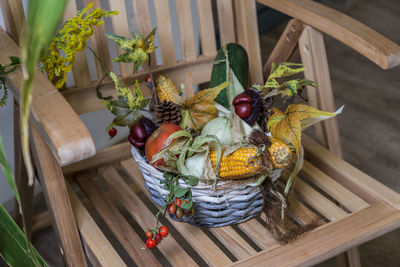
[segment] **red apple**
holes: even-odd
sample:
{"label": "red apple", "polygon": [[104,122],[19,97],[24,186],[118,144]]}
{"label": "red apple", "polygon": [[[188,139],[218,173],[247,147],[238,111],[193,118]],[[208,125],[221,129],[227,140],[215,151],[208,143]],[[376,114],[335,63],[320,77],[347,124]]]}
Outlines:
{"label": "red apple", "polygon": [[[175,124],[172,124],[166,123],[161,125],[158,129],[153,132],[151,136],[147,139],[145,146],[145,154],[148,162],[150,163],[152,160],[153,156],[163,148],[166,144],[165,144],[171,134],[180,130],[182,130],[182,128]],[[166,165],[163,159],[160,159],[153,163],[153,165],[158,166]]]}

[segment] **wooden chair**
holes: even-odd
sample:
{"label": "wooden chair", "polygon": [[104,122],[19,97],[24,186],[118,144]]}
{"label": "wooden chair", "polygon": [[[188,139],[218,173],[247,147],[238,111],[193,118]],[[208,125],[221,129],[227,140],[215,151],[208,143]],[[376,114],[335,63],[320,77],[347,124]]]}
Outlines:
{"label": "wooden chair", "polygon": [[[145,228],[155,224],[155,205],[150,201],[138,168],[130,154],[130,145],[126,142],[97,152],[90,134],[78,115],[104,108],[94,93],[97,81],[91,81],[86,55],[82,54],[76,57],[73,73],[76,86],[60,92],[56,90],[43,74],[38,71],[34,84],[31,121],[32,125],[32,148],[39,177],[64,259],[68,266],[87,266],[85,254],[94,266],[152,265],[170,263],[177,266],[201,265],[276,266],[312,265],[344,252],[376,237],[400,227],[400,196],[364,173],[342,160],[336,119],[329,120],[316,127],[316,141],[304,136],[305,163],[296,185],[296,195],[290,206],[290,218],[300,224],[322,219],[323,224],[288,245],[279,245],[264,227],[265,215],[238,225],[209,229],[195,227],[185,223],[177,223],[166,217],[160,221],[170,228],[171,236],[165,239],[155,251],[142,250]],[[259,0],[259,2],[293,17],[276,46],[265,67],[268,72],[269,63],[290,60],[298,51],[307,70],[304,76],[317,82],[321,87],[307,89],[310,102],[320,109],[334,111],[334,106],[323,35],[328,34],[356,50],[385,70],[400,65],[400,47],[371,29],[345,15],[310,0]],[[155,74],[163,73],[180,84],[189,72],[193,72],[194,83],[208,82],[216,52],[215,23],[210,0],[196,0],[201,52],[197,54],[190,1],[176,0],[182,61],[176,60],[168,1],[153,0],[163,66],[152,61]],[[256,7],[256,1],[216,0],[221,45],[236,41],[248,49],[251,81],[263,82],[263,73],[259,43]],[[18,38],[24,18],[21,0],[1,0],[7,33],[0,29],[0,64],[8,62],[8,55],[19,55]],[[130,36],[124,0],[108,1],[110,9],[119,11],[121,15],[111,18],[115,35]],[[108,67],[112,69],[110,54],[103,26],[99,26],[91,40],[94,49]],[[136,21],[143,33],[150,33],[151,24],[148,1],[132,0]],[[27,187],[24,172],[20,171],[17,177],[25,208],[28,212],[33,191]],[[21,69],[9,75],[8,80],[17,101],[23,78]],[[120,64],[121,77],[126,80],[144,77],[144,72],[132,75],[130,65]],[[356,248],[349,252],[349,263],[353,266],[360,265]],[[69,1],[65,18],[72,16],[77,10],[75,1]],[[103,89],[106,94],[113,94],[113,83],[107,82]],[[24,170],[20,155],[16,153],[17,170]],[[102,76],[102,68],[97,64],[98,77]],[[32,221],[31,213],[27,213],[27,221]],[[94,0],[96,6],[100,6],[100,0]]]}

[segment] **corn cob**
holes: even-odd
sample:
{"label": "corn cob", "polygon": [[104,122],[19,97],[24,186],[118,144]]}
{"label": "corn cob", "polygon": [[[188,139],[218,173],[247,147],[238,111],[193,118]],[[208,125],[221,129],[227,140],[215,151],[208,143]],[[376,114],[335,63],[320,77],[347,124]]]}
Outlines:
{"label": "corn cob", "polygon": [[163,102],[164,100],[173,102],[178,105],[172,95],[172,93],[174,93],[178,94],[179,92],[177,88],[171,79],[167,78],[163,75],[159,75],[155,80],[156,87],[156,91],[159,101],[159,102]]}
{"label": "corn cob", "polygon": [[[255,175],[261,172],[261,156],[254,157],[257,155],[257,150],[253,147],[242,147],[227,156],[222,156],[221,159],[220,167],[218,176],[223,179],[238,179],[247,178]],[[216,151],[211,151],[209,154],[210,159],[213,170],[215,173],[217,157],[216,156]]]}
{"label": "corn cob", "polygon": [[288,145],[283,142],[279,140],[274,138],[269,138],[272,143],[268,150],[270,157],[270,159],[272,163],[274,168],[283,168],[287,166],[290,162],[291,156],[291,151]]}

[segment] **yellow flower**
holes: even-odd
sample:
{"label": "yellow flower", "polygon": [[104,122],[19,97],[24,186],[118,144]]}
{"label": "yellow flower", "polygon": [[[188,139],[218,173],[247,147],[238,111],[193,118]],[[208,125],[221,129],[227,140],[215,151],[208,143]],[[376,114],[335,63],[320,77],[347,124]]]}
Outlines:
{"label": "yellow flower", "polygon": [[76,53],[85,49],[87,41],[93,33],[93,26],[98,26],[104,23],[103,18],[118,14],[118,11],[108,11],[97,8],[89,12],[92,7],[93,7],[94,3],[89,3],[83,10],[79,11],[77,15],[65,22],[63,26],[53,40],[50,46],[49,51],[42,59],[41,61],[43,65],[42,70],[46,72],[50,81],[52,81],[56,88],[60,88],[66,83],[67,73],[71,71]]}

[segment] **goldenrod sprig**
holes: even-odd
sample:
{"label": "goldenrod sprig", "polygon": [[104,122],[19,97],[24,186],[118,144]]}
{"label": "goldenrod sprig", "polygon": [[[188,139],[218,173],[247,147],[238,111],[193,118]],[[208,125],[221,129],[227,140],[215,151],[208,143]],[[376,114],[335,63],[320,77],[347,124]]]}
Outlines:
{"label": "goldenrod sprig", "polygon": [[48,53],[43,57],[41,61],[43,65],[42,69],[46,72],[50,81],[52,81],[56,88],[60,88],[65,84],[68,72],[70,72],[72,68],[76,53],[85,49],[87,41],[93,34],[93,27],[98,26],[104,23],[103,18],[118,14],[118,11],[108,11],[97,8],[91,11],[94,4],[93,2],[86,6],[83,10],[79,11],[77,15],[66,21],[61,29],[55,37],[50,45]]}

